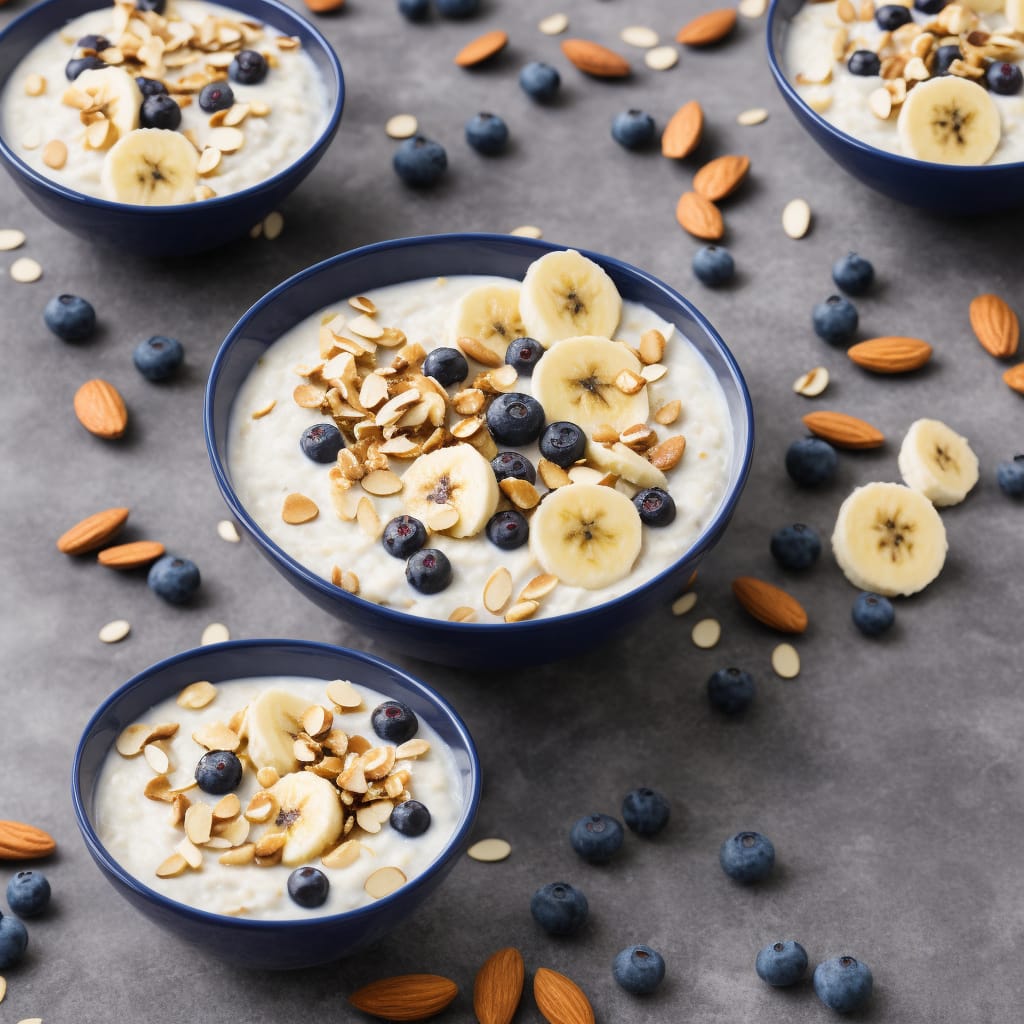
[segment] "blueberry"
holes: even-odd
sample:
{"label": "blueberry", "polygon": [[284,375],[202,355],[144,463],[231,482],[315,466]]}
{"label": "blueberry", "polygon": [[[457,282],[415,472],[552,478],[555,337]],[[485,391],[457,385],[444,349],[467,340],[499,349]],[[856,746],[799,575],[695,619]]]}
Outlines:
{"label": "blueberry", "polygon": [[724,246],[708,245],[697,250],[693,257],[692,268],[695,275],[702,283],[710,287],[717,287],[729,283],[735,276],[735,264],[731,253]]}
{"label": "blueberry", "polygon": [[755,963],[755,971],[761,979],[774,987],[785,987],[793,985],[803,978],[808,966],[808,956],[803,946],[791,939],[767,945],[758,952]]}
{"label": "blueberry", "polygon": [[667,824],[670,814],[670,806],[666,797],[659,792],[647,787],[641,787],[628,792],[622,803],[622,816],[627,826],[635,833],[642,836],[652,836],[660,832]]}
{"label": "blueberry", "polygon": [[143,11],[149,11],[162,15],[166,7],[166,0],[135,0],[135,5],[138,10]]}
{"label": "blueberry", "polygon": [[234,94],[230,85],[222,81],[217,81],[207,84],[200,92],[198,98],[198,104],[203,111],[210,113],[230,108],[234,103]]}
{"label": "blueberry", "polygon": [[502,550],[512,550],[520,547],[527,542],[529,534],[529,525],[524,515],[516,509],[496,512],[487,523],[485,530],[488,540]]}
{"label": "blueberry", "polygon": [[674,500],[668,492],[658,487],[642,489],[632,499],[642,521],[645,525],[653,527],[664,527],[673,522],[676,516],[676,508]]}
{"label": "blueberry", "polygon": [[1017,64],[1007,62],[993,61],[986,70],[985,79],[991,91],[1001,95],[1013,95],[1019,93],[1024,85],[1024,74]]}
{"label": "blueberry", "polygon": [[[137,344],[133,352],[133,361],[135,366],[146,379],[155,382],[161,381],[173,375],[184,362],[184,348],[178,340],[167,336],[153,336]],[[172,99],[172,104],[177,105]]]}
{"label": "blueberry", "polygon": [[540,102],[547,102],[552,100],[558,92],[560,85],[560,73],[553,67],[543,62],[535,61],[527,64],[520,70],[519,83],[524,92],[534,100]]}
{"label": "blueberry", "polygon": [[16,873],[10,880],[7,887],[7,900],[11,910],[21,918],[33,917],[43,912],[49,904],[51,896],[51,886],[42,871],[24,870]]}
{"label": "blueberry", "polygon": [[864,636],[875,637],[887,631],[894,624],[895,614],[891,601],[886,597],[871,593],[863,592],[856,598],[852,607],[852,618],[855,625]]}
{"label": "blueberry", "polygon": [[868,50],[856,50],[849,58],[847,66],[851,74],[862,76],[875,76],[880,73],[881,65],[880,59],[874,51]]}
{"label": "blueberry", "polygon": [[400,13],[408,20],[412,22],[419,22],[425,20],[429,12],[430,0],[398,0],[397,7]]}
{"label": "blueberry", "polygon": [[877,8],[875,12],[875,20],[880,29],[884,31],[893,31],[913,20],[911,12],[907,7],[897,4],[888,4]]}
{"label": "blueberry", "polygon": [[545,428],[540,438],[539,447],[541,455],[549,461],[563,468],[567,468],[583,457],[586,447],[586,435],[578,425],[567,421],[556,421]]}
{"label": "blueberry", "polygon": [[413,588],[424,594],[435,594],[441,592],[450,584],[452,577],[452,569],[450,561],[441,550],[432,548],[422,548],[408,559],[405,572],[407,580]]}
{"label": "blueberry", "polygon": [[933,71],[933,75],[937,77],[943,75],[948,74],[950,65],[956,60],[962,59],[962,53],[958,44],[948,44],[938,47],[935,53],[935,61]]}
{"label": "blueberry", "polygon": [[295,903],[304,908],[311,909],[322,906],[326,902],[329,893],[330,885],[328,878],[321,870],[308,865],[296,869],[289,875],[287,883],[288,894]]}
{"label": "blueberry", "polygon": [[739,833],[725,840],[721,846],[719,859],[722,869],[730,878],[742,883],[753,883],[764,879],[770,874],[774,865],[775,855],[774,846],[768,838],[756,832],[747,831]]}
{"label": "blueberry", "polygon": [[24,924],[14,916],[0,916],[0,970],[12,967],[21,961],[26,951],[28,944],[28,933]]}
{"label": "blueberry", "polygon": [[613,977],[622,988],[634,995],[648,994],[656,990],[663,980],[665,973],[665,963],[663,958],[656,950],[646,945],[633,945],[620,951],[613,962]]}
{"label": "blueberry", "polygon": [[484,155],[496,155],[502,152],[506,147],[509,136],[507,124],[500,116],[482,111],[466,122],[465,133],[467,142],[472,148]]}
{"label": "blueberry", "polygon": [[505,356],[505,363],[514,367],[519,375],[528,376],[532,375],[534,367],[544,353],[544,348],[538,341],[529,337],[521,337],[512,340],[507,348]]}
{"label": "blueberry", "polygon": [[914,5],[915,9],[925,14],[933,15],[939,13],[947,4],[950,0],[914,0]]}
{"label": "blueberry", "polygon": [[838,295],[832,295],[823,302],[814,306],[812,313],[812,322],[815,333],[830,345],[844,345],[852,340],[857,330],[859,318],[856,308],[848,299]]}
{"label": "blueberry", "polygon": [[424,525],[420,521],[409,515],[401,515],[389,521],[383,531],[382,542],[385,549],[392,556],[401,559],[406,559],[411,555],[422,548],[427,539],[427,532]]}
{"label": "blueberry", "polygon": [[573,826],[570,832],[570,842],[576,853],[590,864],[606,864],[619,850],[623,841],[624,831],[621,824],[610,816],[600,813],[595,813],[579,819]]}
{"label": "blueberry", "polygon": [[996,477],[998,485],[1007,496],[1014,498],[1024,497],[1024,454],[1019,454],[1014,456],[1013,460],[1001,463],[997,466]]}
{"label": "blueberry", "polygon": [[423,374],[431,377],[444,387],[448,387],[461,382],[465,380],[469,372],[468,362],[462,352],[454,348],[443,347],[430,350],[423,364]]}
{"label": "blueberry", "polygon": [[841,290],[850,295],[857,296],[863,295],[869,291],[874,281],[874,269],[871,263],[853,251],[835,262],[832,269],[832,276],[835,283]]}
{"label": "blueberry", "polygon": [[246,49],[238,52],[229,66],[228,72],[231,80],[244,85],[253,85],[262,82],[268,72],[268,64],[266,58],[257,51]]}
{"label": "blueberry", "polygon": [[300,448],[307,457],[316,462],[326,464],[334,462],[344,445],[344,441],[340,431],[334,423],[323,422],[311,426],[305,429],[300,437]]}
{"label": "blueberry", "polygon": [[813,979],[814,990],[820,1000],[831,1009],[840,1013],[850,1013],[862,1007],[871,996],[873,984],[872,972],[867,965],[850,956],[842,956],[819,963],[814,970]]}
{"label": "blueberry", "polygon": [[52,298],[46,305],[43,315],[46,326],[56,335],[64,341],[75,342],[86,340],[92,336],[95,330],[96,322],[95,310],[89,302],[79,296],[64,294]]}
{"label": "blueberry", "polygon": [[199,587],[201,579],[198,567],[190,560],[170,555],[166,555],[153,564],[149,571],[147,580],[149,587],[159,596],[172,604],[183,604],[188,602]]}
{"label": "blueberry", "polygon": [[514,392],[498,395],[487,409],[486,418],[488,428],[493,438],[501,444],[520,446],[529,444],[537,440],[545,424],[545,416],[543,408],[538,401],[529,395]]}
{"label": "blueberry", "polygon": [[414,800],[408,800],[395,806],[389,818],[390,825],[402,834],[411,837],[417,837],[423,834],[429,827],[431,823],[431,816],[429,811],[421,802]]}
{"label": "blueberry", "polygon": [[77,40],[76,47],[85,50],[92,50],[93,52],[98,53],[111,47],[113,43],[106,37],[99,34],[87,34]]}
{"label": "blueberry", "polygon": [[786,452],[785,462],[787,473],[799,485],[809,487],[820,486],[830,481],[837,471],[838,457],[835,449],[827,442],[821,439],[812,437],[799,440],[791,444]]}
{"label": "blueberry", "polygon": [[406,140],[396,149],[393,159],[394,170],[405,183],[414,187],[428,187],[434,185],[441,177],[447,166],[447,158],[445,150],[440,144],[421,135],[417,135]]}
{"label": "blueberry", "polygon": [[379,738],[393,744],[401,744],[414,737],[418,730],[418,719],[414,711],[404,703],[396,700],[388,700],[375,707],[371,714],[372,727]]}
{"label": "blueberry", "polygon": [[511,451],[498,452],[500,453],[490,462],[497,481],[512,478],[524,480],[532,484],[536,482],[536,470],[530,461],[519,452]]}
{"label": "blueberry", "polygon": [[588,903],[583,892],[564,882],[548,883],[535,892],[531,899],[530,907],[533,917],[542,928],[551,935],[562,936],[573,934],[579,930],[586,921],[588,913]]}
{"label": "blueberry", "polygon": [[467,18],[476,14],[480,8],[480,0],[436,0],[438,12],[444,17],[458,19]]}
{"label": "blueberry", "polygon": [[158,94],[144,98],[140,113],[140,125],[144,128],[155,128],[169,130],[177,130],[182,120],[181,109],[175,100],[168,95]]}
{"label": "blueberry", "polygon": [[135,81],[144,98],[159,95],[168,95],[167,90],[165,86],[161,81],[141,76],[136,76]]}
{"label": "blueberry", "polygon": [[707,681],[707,690],[709,701],[714,708],[728,715],[737,714],[744,711],[753,701],[755,694],[755,682],[750,673],[734,667],[717,670]]}
{"label": "blueberry", "polygon": [[655,122],[651,115],[638,109],[631,109],[618,114],[612,119],[611,132],[613,139],[626,149],[635,150],[646,148],[653,142],[656,132]]}
{"label": "blueberry", "polygon": [[198,762],[195,771],[195,778],[199,788],[208,794],[221,795],[234,791],[241,782],[243,771],[240,760],[233,752],[224,750],[212,750],[204,754]]}
{"label": "blueberry", "polygon": [[822,546],[819,534],[813,528],[801,523],[777,529],[772,535],[770,545],[771,554],[781,567],[788,570],[799,571],[805,570],[813,566],[821,554]]}
{"label": "blueberry", "polygon": [[98,69],[106,67],[106,63],[96,56],[91,55],[86,57],[76,58],[69,60],[65,68],[65,73],[66,77],[69,81],[73,81],[82,73],[87,70]]}

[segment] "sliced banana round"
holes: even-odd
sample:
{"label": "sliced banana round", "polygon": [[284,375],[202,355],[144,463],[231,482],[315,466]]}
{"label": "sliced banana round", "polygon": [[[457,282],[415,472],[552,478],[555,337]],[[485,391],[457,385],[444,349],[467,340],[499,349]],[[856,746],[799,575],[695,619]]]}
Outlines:
{"label": "sliced banana round", "polygon": [[139,127],[143,97],[133,77],[121,67],[109,66],[84,71],[74,80],[73,89],[91,94],[101,106],[103,115],[114,124],[119,137],[123,137]]}
{"label": "sliced banana round", "polygon": [[273,767],[281,777],[293,772],[300,766],[293,750],[294,735],[302,729],[300,722],[302,714],[310,706],[308,702],[286,691],[272,689],[266,691],[248,706],[246,713],[246,730],[248,737],[248,756],[257,769]]}
{"label": "sliced banana round", "polygon": [[433,451],[416,459],[402,477],[403,487],[402,494],[407,512],[429,526],[431,515],[441,506],[450,505],[458,512],[458,521],[444,532],[457,539],[473,536],[482,530],[496,510],[500,493],[494,473],[488,461],[474,448],[467,444],[458,444]]}
{"label": "sliced banana round", "polygon": [[109,198],[119,202],[141,205],[170,205],[191,202],[198,177],[198,154],[190,142],[179,132],[165,129],[146,128],[132,131],[120,138],[105,156],[101,178],[104,191]]}
{"label": "sliced banana round", "polygon": [[572,484],[549,493],[534,514],[530,526],[529,542],[531,551],[545,572],[552,574],[566,584],[597,591],[611,585],[628,575],[641,550],[642,528],[638,512],[629,498],[610,487],[594,484]]}
{"label": "sliced banana round", "polygon": [[865,485],[853,491],[841,505],[832,537],[832,548],[837,562],[849,581],[857,587],[886,596],[911,595],[923,589],[939,575],[944,563],[948,546],[944,524],[932,503],[919,492],[900,484],[879,482]]}
{"label": "sliced banana round", "polygon": [[902,443],[898,458],[899,469],[905,483],[910,487],[920,492],[937,506],[948,506],[960,503],[979,480],[979,461],[966,439],[941,421],[930,419],[919,419],[911,425]]}
{"label": "sliced banana round", "polygon": [[586,459],[589,464],[608,473],[614,474],[627,481],[640,487],[654,487],[665,488],[669,485],[665,474],[645,458],[620,442],[607,445],[588,440],[586,451]]}
{"label": "sliced banana round", "polygon": [[454,347],[459,337],[471,337],[482,343],[503,361],[509,344],[513,340],[527,333],[520,315],[520,285],[491,285],[478,286],[468,292],[454,307],[449,327],[450,342]]}
{"label": "sliced banana round", "polygon": [[620,321],[622,300],[612,280],[600,266],[573,249],[549,253],[530,265],[523,280],[519,308],[528,334],[546,347],[558,341],[583,335],[612,337]]}
{"label": "sliced banana round", "polygon": [[310,772],[300,771],[282,777],[268,792],[275,798],[279,808],[275,823],[271,824],[270,831],[282,831],[287,835],[280,858],[285,866],[296,866],[313,860],[336,841],[342,833],[344,817],[338,789],[333,783]]}
{"label": "sliced banana round", "polygon": [[566,420],[575,423],[589,433],[599,426],[607,424],[621,431],[630,426],[646,422],[649,414],[649,403],[646,386],[631,394],[624,391],[615,383],[624,370],[638,376],[642,367],[640,361],[623,345],[603,337],[585,336],[563,340],[543,354],[535,367],[532,379],[533,396],[543,405],[548,422]]}
{"label": "sliced banana round", "polygon": [[1001,136],[1001,120],[996,104],[984,88],[971,80],[953,75],[946,75],[918,83],[908,94],[901,108],[898,120],[898,132],[905,154],[921,160],[955,165],[978,165],[986,163],[994,153]]}

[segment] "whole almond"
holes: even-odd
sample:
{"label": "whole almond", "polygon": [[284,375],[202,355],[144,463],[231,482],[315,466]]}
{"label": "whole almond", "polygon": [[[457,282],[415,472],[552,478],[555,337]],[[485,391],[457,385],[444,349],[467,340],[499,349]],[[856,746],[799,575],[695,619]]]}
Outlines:
{"label": "whole almond", "polygon": [[726,155],[717,158],[702,166],[696,173],[693,180],[694,191],[710,201],[717,201],[731,194],[743,181],[750,167],[750,158],[744,155]]}
{"label": "whole almond", "polygon": [[349,1002],[363,1012],[391,1021],[416,1021],[426,1019],[439,1013],[453,1001],[459,992],[455,982],[442,976],[426,974],[410,974],[382,979],[361,988],[349,997]]}
{"label": "whole almond", "polygon": [[479,36],[461,49],[454,59],[454,63],[461,67],[472,67],[490,59],[506,47],[508,40],[508,34],[498,29]]}
{"label": "whole almond", "polygon": [[737,21],[737,13],[734,7],[712,11],[699,16],[688,23],[677,32],[676,41],[683,44],[696,47],[710,45],[722,40],[733,31]]}
{"label": "whole almond", "polygon": [[850,449],[871,449],[883,446],[885,439],[883,433],[866,421],[846,414],[829,411],[816,411],[802,416],[802,421],[811,433],[838,447]]}
{"label": "whole almond", "polygon": [[56,842],[48,833],[36,827],[20,822],[5,820],[0,822],[0,860],[28,860],[47,856],[55,850]]}
{"label": "whole almond", "polygon": [[327,13],[338,9],[344,6],[345,0],[305,0],[306,6],[312,11],[316,13]]}
{"label": "whole almond", "polygon": [[1024,363],[1021,363],[1007,369],[1002,376],[1003,381],[1012,389],[1024,395]]}
{"label": "whole almond", "polygon": [[474,1011],[480,1024],[510,1024],[521,999],[525,973],[522,955],[517,949],[509,946],[492,954],[477,973],[474,985],[473,1002]]}
{"label": "whole almond", "polygon": [[896,336],[885,336],[858,343],[847,350],[848,357],[856,364],[869,371],[882,374],[895,374],[913,371],[922,367],[931,358],[932,348],[927,342],[916,338]]}
{"label": "whole almond", "polygon": [[101,551],[98,556],[99,563],[108,567],[121,570],[133,569],[149,564],[162,556],[166,552],[163,544],[153,541],[137,541],[107,548]]}
{"label": "whole almond", "polygon": [[802,633],[807,629],[808,618],[805,610],[797,600],[778,587],[753,577],[740,577],[733,580],[732,587],[734,595],[744,609],[753,617],[768,627],[784,633]]}
{"label": "whole almond", "polygon": [[56,545],[60,552],[71,555],[77,555],[89,552],[103,545],[121,529],[129,515],[129,510],[125,508],[111,508],[94,514],[84,519],[69,529],[58,538]]}
{"label": "whole almond", "polygon": [[685,104],[676,111],[664,129],[661,140],[662,155],[671,159],[682,159],[689,155],[700,143],[703,127],[703,111],[699,103],[694,100]]}
{"label": "whole almond", "polygon": [[73,402],[75,413],[80,422],[90,433],[105,439],[116,439],[121,437],[127,428],[128,416],[124,401],[114,386],[107,381],[97,378],[85,382],[75,394]]}
{"label": "whole almond", "polygon": [[580,988],[566,976],[546,968],[539,968],[534,975],[534,998],[543,1017],[551,1024],[594,1024],[595,1019],[593,1010],[588,1000]]}
{"label": "whole almond", "polygon": [[676,210],[677,222],[691,235],[704,240],[720,240],[724,233],[724,223],[720,212],[714,204],[696,192],[686,192],[679,199]]}
{"label": "whole almond", "polygon": [[627,59],[615,52],[595,42],[581,39],[566,39],[560,44],[564,54],[579,70],[596,77],[627,77],[630,73],[630,65]]}
{"label": "whole almond", "polygon": [[1012,356],[1018,351],[1020,331],[1018,317],[1005,301],[993,294],[982,294],[972,300],[969,310],[970,322],[976,336],[983,347],[996,358],[1007,358]]}

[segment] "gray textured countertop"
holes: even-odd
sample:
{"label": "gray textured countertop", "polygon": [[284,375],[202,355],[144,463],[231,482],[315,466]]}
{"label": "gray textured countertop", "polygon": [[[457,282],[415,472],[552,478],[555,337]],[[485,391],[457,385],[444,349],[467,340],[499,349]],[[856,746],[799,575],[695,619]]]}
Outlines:
{"label": "gray textured countertop", "polygon": [[[863,1020],[920,1023],[1007,1021],[1019,1016],[1024,906],[1017,862],[1024,839],[1020,633],[1024,509],[997,491],[994,464],[1024,447],[1024,407],[968,329],[967,303],[991,289],[1020,304],[1022,215],[952,221],[897,206],[846,177],[798,128],[774,89],[763,56],[764,21],[742,21],[735,39],[713,52],[684,52],[674,71],[653,73],[630,51],[638,73],[621,84],[585,80],[535,28],[540,17],[564,8],[576,34],[628,50],[616,37],[627,24],[649,24],[668,39],[700,3],[489,0],[479,20],[408,27],[389,0],[349,0],[342,15],[318,20],[344,60],[349,96],[340,134],[318,170],[285,206],[286,230],[276,242],[256,239],[181,265],[123,262],[48,223],[7,183],[0,194],[0,224],[27,231],[25,254],[41,260],[46,276],[33,286],[0,279],[4,318],[2,682],[0,817],[37,822],[59,838],[60,854],[45,867],[56,893],[52,913],[31,923],[31,955],[8,976],[0,1020],[113,1021],[355,1019],[343,996],[369,979],[410,970],[448,974],[463,990],[444,1020],[470,1021],[472,976],[486,955],[504,944],[522,948],[529,971],[547,964],[579,981],[603,1021],[812,1022],[830,1019],[809,987],[773,992],[752,971],[757,948],[781,936],[801,940],[815,960],[849,951],[873,966],[877,993]],[[452,230],[508,230],[526,222],[542,226],[546,238],[610,253],[644,267],[692,297],[725,337],[748,377],[759,435],[751,480],[726,538],[701,569],[698,610],[724,623],[718,649],[698,651],[688,637],[696,613],[677,620],[665,608],[619,640],[566,663],[514,673],[452,671],[398,658],[454,700],[478,742],[487,780],[476,834],[507,836],[514,854],[499,866],[463,860],[431,904],[375,949],[335,966],[287,975],[249,974],[208,961],[143,922],[104,882],[80,843],[67,792],[70,761],[82,725],[104,695],[147,664],[197,643],[206,623],[222,620],[236,637],[278,635],[360,644],[360,637],[302,600],[247,543],[226,545],[215,532],[225,510],[209,472],[200,422],[204,378],[221,338],[249,304],[292,272],[341,250],[388,237]],[[808,576],[785,581],[767,554],[773,528],[800,519],[829,534],[841,498],[859,482],[897,478],[896,451],[905,428],[920,415],[940,416],[970,438],[981,460],[982,482],[963,505],[943,513],[951,549],[943,575],[924,595],[898,605],[898,626],[880,643],[864,640],[849,622],[853,592],[827,554]],[[873,259],[881,284],[860,306],[863,336],[911,333],[935,344],[934,364],[909,380],[868,377],[812,335],[809,308],[831,292],[830,262],[851,247]],[[118,503],[132,507],[133,536],[155,537],[200,563],[203,598],[187,610],[165,606],[138,580],[57,554],[53,539],[83,514]],[[688,265],[696,245],[676,225],[672,210],[700,159],[732,151],[751,155],[751,179],[724,209],[740,281],[715,293],[695,283]],[[814,494],[795,489],[781,463],[809,408],[851,411],[877,424],[891,440],[880,452],[843,456],[836,484]],[[604,869],[580,863],[566,842],[569,823],[593,809],[617,813],[622,794],[639,783],[660,787],[673,799],[672,826],[653,843],[628,838],[623,857]],[[728,583],[746,572],[785,582],[811,610],[800,678],[782,683],[768,667],[776,638],[735,607]],[[681,164],[623,151],[608,136],[610,116],[632,105],[648,108],[660,123],[691,97],[704,104],[709,127],[699,157]],[[441,187],[420,196],[392,176],[385,118],[405,110],[448,147],[451,170]],[[73,419],[70,396],[93,375],[120,387],[132,412],[132,434],[119,445],[94,440]],[[560,878],[584,888],[592,917],[582,936],[556,942],[534,926],[527,905],[534,888]],[[759,828],[775,840],[780,866],[769,884],[741,890],[716,864],[720,840],[739,828]],[[77,348],[56,342],[40,323],[45,300],[65,290],[90,298],[103,324],[98,338]],[[617,989],[609,970],[614,953],[636,940],[657,946],[669,962],[659,994],[640,1001]],[[708,709],[703,683],[716,667],[740,664],[757,675],[758,702],[743,722],[722,721]],[[135,342],[155,332],[177,335],[188,349],[187,373],[164,387],[145,383],[129,360]],[[462,142],[462,123],[481,108],[505,115],[515,141],[506,157],[480,158]],[[546,57],[563,71],[562,101],[537,108],[515,86],[520,64]],[[485,70],[461,72],[449,60],[465,41],[493,26],[511,32],[510,50]],[[814,208],[813,232],[797,243],[781,233],[780,209],[798,195]],[[791,392],[793,378],[818,363],[833,371],[833,387],[813,405]],[[98,643],[98,627],[119,616],[132,621],[132,636],[116,647]],[[736,113],[763,104],[771,118],[756,129],[737,126]],[[528,996],[516,1021],[541,1020]],[[2,25],[26,5],[4,7]]]}

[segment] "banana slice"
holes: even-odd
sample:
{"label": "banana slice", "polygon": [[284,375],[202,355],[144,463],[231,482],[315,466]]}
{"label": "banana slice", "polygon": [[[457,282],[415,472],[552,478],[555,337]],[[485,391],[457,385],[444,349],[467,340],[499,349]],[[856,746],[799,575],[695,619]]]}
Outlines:
{"label": "banana slice", "polygon": [[246,714],[246,726],[248,737],[248,755],[256,768],[273,767],[282,777],[297,770],[298,762],[293,751],[294,736],[302,729],[300,722],[302,715],[310,703],[283,690],[268,690],[249,705]]}
{"label": "banana slice", "polygon": [[557,341],[584,335],[592,335],[610,338],[617,328],[621,314],[622,300],[612,280],[600,266],[573,249],[548,253],[530,265],[523,280],[519,308],[528,333],[547,347]]}
{"label": "banana slice", "polygon": [[620,430],[646,421],[649,414],[649,402],[645,386],[634,394],[627,394],[614,383],[624,370],[638,375],[642,367],[639,360],[624,346],[603,337],[585,336],[563,340],[543,354],[534,370],[532,381],[533,394],[544,408],[548,422],[566,420],[575,423],[589,433],[606,423]]}
{"label": "banana slice", "polygon": [[1009,22],[1009,28],[1019,31],[1024,31],[1024,0],[1005,0],[1005,15]]}
{"label": "banana slice", "polygon": [[133,77],[120,67],[109,66],[83,71],[74,81],[74,89],[93,95],[101,105],[102,112],[114,125],[118,133],[118,137],[122,138],[139,127],[140,113],[143,97]]}
{"label": "banana slice", "polygon": [[444,533],[456,538],[469,537],[479,533],[496,510],[500,493],[494,473],[488,461],[474,448],[467,444],[459,444],[433,451],[416,459],[402,477],[404,502],[407,512],[429,525],[430,516],[439,506],[450,505],[458,512],[458,521]]}
{"label": "banana slice", "polygon": [[898,120],[898,132],[906,155],[925,161],[961,165],[978,165],[986,163],[995,151],[1001,136],[1001,119],[995,103],[983,87],[970,80],[952,75],[947,75],[918,83],[909,93],[901,108]]}
{"label": "banana slice", "polygon": [[944,564],[948,545],[942,520],[930,501],[917,491],[896,483],[870,483],[855,490],[847,497],[840,508],[832,537],[833,552],[840,567],[849,581],[859,588],[887,596],[910,595],[922,590],[938,576]]}
{"label": "banana slice", "polygon": [[270,831],[284,831],[287,836],[280,861],[287,866],[296,866],[313,860],[338,840],[343,828],[344,817],[338,790],[333,783],[310,772],[301,771],[286,775],[269,790],[280,808],[275,821],[270,826]]}
{"label": "banana slice", "polygon": [[663,472],[643,457],[620,442],[607,446],[588,440],[586,451],[587,462],[597,468],[616,475],[640,487],[655,487],[666,488],[669,484]]}
{"label": "banana slice", "polygon": [[[978,13],[992,13],[1000,11],[1004,8],[1004,0],[961,0],[962,6],[966,7]],[[1008,11],[1015,0],[1005,0],[1005,5]]]}
{"label": "banana slice", "polygon": [[102,172],[102,185],[107,196],[116,201],[140,205],[172,205],[191,201],[198,176],[198,154],[190,142],[177,131],[150,128],[132,131],[120,138],[105,156]]}
{"label": "banana slice", "polygon": [[938,420],[920,419],[911,425],[902,443],[898,458],[899,470],[907,486],[919,491],[937,506],[955,505],[962,501],[977,482],[979,477],[978,459],[965,438]]}
{"label": "banana slice", "polygon": [[639,514],[629,498],[610,487],[594,484],[573,484],[548,493],[534,514],[530,526],[529,544],[532,553],[545,571],[557,577],[564,583],[590,590],[598,590],[613,584],[629,574],[641,548],[642,529]]}
{"label": "banana slice", "polygon": [[509,342],[527,333],[520,315],[520,285],[483,285],[468,292],[455,306],[449,328],[450,341],[454,347],[459,337],[471,337],[481,342],[503,361]]}

